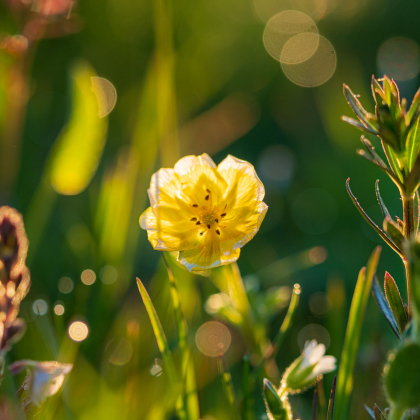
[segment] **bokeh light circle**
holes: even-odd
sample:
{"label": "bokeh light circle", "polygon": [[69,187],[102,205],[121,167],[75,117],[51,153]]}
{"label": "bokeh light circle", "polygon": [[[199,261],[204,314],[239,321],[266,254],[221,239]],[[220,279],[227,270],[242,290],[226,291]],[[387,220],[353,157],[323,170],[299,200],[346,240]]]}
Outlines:
{"label": "bokeh light circle", "polygon": [[319,43],[319,35],[315,33],[308,32],[304,32],[293,37],[288,40],[284,46],[280,56],[280,62],[286,64],[298,64],[303,62],[309,59],[317,50]]}
{"label": "bokeh light circle", "polygon": [[115,267],[109,265],[105,265],[100,271],[100,277],[101,281],[105,284],[113,284],[118,278],[118,272]]}
{"label": "bokeh light circle", "polygon": [[85,269],[81,274],[81,281],[86,285],[91,285],[95,282],[96,278],[96,275],[94,271],[89,269]]}
{"label": "bokeh light circle", "polygon": [[46,314],[48,310],[48,305],[46,301],[42,299],[38,299],[34,301],[32,307],[33,312],[37,315],[41,315],[41,316]]}
{"label": "bokeh light circle", "polygon": [[312,294],[309,300],[309,307],[312,313],[316,315],[321,317],[326,316],[331,309],[332,305],[332,303],[330,299],[326,293],[322,292],[314,292],[316,293]]}
{"label": "bokeh light circle", "polygon": [[92,86],[92,90],[95,94],[97,98],[98,102],[98,113],[99,117],[103,117],[109,114],[113,109],[116,103],[117,97],[117,93],[115,88],[111,82],[106,79],[99,77],[91,77]]}
{"label": "bokeh light circle", "polygon": [[[279,61],[283,50],[288,41],[295,36],[302,33],[313,33],[316,38],[318,35],[318,30],[314,21],[304,13],[293,10],[286,10],[272,17],[268,22],[264,30],[263,39],[264,45],[268,53],[275,59]],[[310,57],[316,51],[318,44],[314,43],[312,52],[306,48],[304,53],[302,56],[306,54],[306,59]]]}
{"label": "bokeh light circle", "polygon": [[59,316],[63,315],[65,311],[65,308],[63,303],[61,302],[56,302],[54,306],[54,313]]}
{"label": "bokeh light circle", "polygon": [[68,294],[72,292],[74,287],[74,285],[73,280],[69,277],[62,277],[58,282],[58,288],[60,292],[64,294]]}
{"label": "bokeh light circle", "polygon": [[[296,37],[300,37],[304,36],[306,43],[309,36],[318,37],[318,46],[315,52],[310,58],[303,62],[296,64],[289,64],[281,62],[281,66],[287,78],[297,85],[304,87],[315,87],[323,84],[331,78],[335,71],[337,63],[337,59],[335,50],[331,43],[324,37],[317,34],[301,34]],[[293,43],[293,48],[300,43],[291,38],[288,42]],[[283,48],[291,51],[287,44]],[[300,57],[299,53],[296,57]]]}
{"label": "bokeh light circle", "polygon": [[87,337],[89,333],[89,329],[85,322],[79,321],[75,321],[70,324],[70,325],[68,329],[68,333],[70,337],[73,341],[79,342],[84,341]]}
{"label": "bokeh light circle", "polygon": [[228,349],[230,345],[231,341],[231,335],[228,328],[223,324],[219,322],[211,321],[204,324],[197,330],[195,340],[196,338],[196,344],[199,350],[205,355],[211,357],[217,357],[225,353]]}
{"label": "bokeh light circle", "polygon": [[298,335],[298,343],[300,348],[303,349],[306,342],[310,341],[315,339],[318,343],[323,343],[327,349],[330,344],[330,335],[326,329],[322,325],[318,324],[309,324],[302,328]]}
{"label": "bokeh light circle", "polygon": [[394,37],[384,42],[379,49],[377,59],[380,72],[387,75],[389,77],[401,81],[409,80],[417,76],[420,70],[420,48],[418,44],[411,39],[403,37]]}

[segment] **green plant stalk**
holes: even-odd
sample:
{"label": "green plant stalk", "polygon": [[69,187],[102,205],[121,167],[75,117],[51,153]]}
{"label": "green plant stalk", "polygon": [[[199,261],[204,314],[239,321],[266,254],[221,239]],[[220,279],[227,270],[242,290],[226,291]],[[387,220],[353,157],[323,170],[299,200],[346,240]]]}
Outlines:
{"label": "green plant stalk", "polygon": [[391,408],[389,415],[387,419],[390,420],[399,420],[403,417],[405,410],[404,408],[401,408],[396,405],[393,405]]}
{"label": "green plant stalk", "polygon": [[[407,242],[414,233],[415,235],[415,225],[414,200],[415,194],[408,197],[403,194],[401,194],[403,205],[404,231],[404,236]],[[411,277],[410,273],[409,264],[405,256],[403,259],[406,275],[407,292],[408,310],[409,314],[411,312],[411,308],[410,287],[411,289],[410,281]]]}

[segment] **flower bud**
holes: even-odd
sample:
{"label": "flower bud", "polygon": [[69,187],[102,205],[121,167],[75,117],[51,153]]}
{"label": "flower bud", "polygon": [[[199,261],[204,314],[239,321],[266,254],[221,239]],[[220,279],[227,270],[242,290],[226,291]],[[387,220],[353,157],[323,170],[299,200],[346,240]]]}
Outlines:
{"label": "flower bud", "polygon": [[281,383],[285,390],[289,393],[297,393],[315,384],[318,376],[332,371],[336,369],[336,359],[332,356],[324,356],[326,348],[324,344],[317,344],[316,340],[312,340],[311,342],[306,342],[302,355],[291,364],[284,374]]}

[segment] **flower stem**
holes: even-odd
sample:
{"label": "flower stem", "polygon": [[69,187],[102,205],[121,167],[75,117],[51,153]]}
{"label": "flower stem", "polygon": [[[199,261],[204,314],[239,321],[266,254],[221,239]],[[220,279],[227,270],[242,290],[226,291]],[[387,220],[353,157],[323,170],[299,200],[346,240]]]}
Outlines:
{"label": "flower stem", "polygon": [[404,224],[404,237],[408,240],[410,237],[414,232],[414,199],[414,195],[408,197],[404,195],[402,195],[403,208]]}

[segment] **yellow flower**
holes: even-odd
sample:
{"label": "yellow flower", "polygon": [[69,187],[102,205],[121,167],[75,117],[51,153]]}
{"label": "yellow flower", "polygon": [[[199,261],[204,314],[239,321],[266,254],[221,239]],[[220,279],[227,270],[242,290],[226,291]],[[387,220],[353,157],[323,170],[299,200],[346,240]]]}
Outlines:
{"label": "yellow flower", "polygon": [[151,206],[140,216],[140,226],[148,232],[148,238],[155,250],[178,251],[178,261],[190,271],[199,271],[232,263],[239,258],[241,248],[255,236],[269,207],[262,201],[265,194],[263,185],[257,176],[253,166],[249,163],[238,159],[230,155],[217,166],[207,154],[199,156],[187,156],[179,160],[173,169],[163,168],[153,175],[148,192]]}

